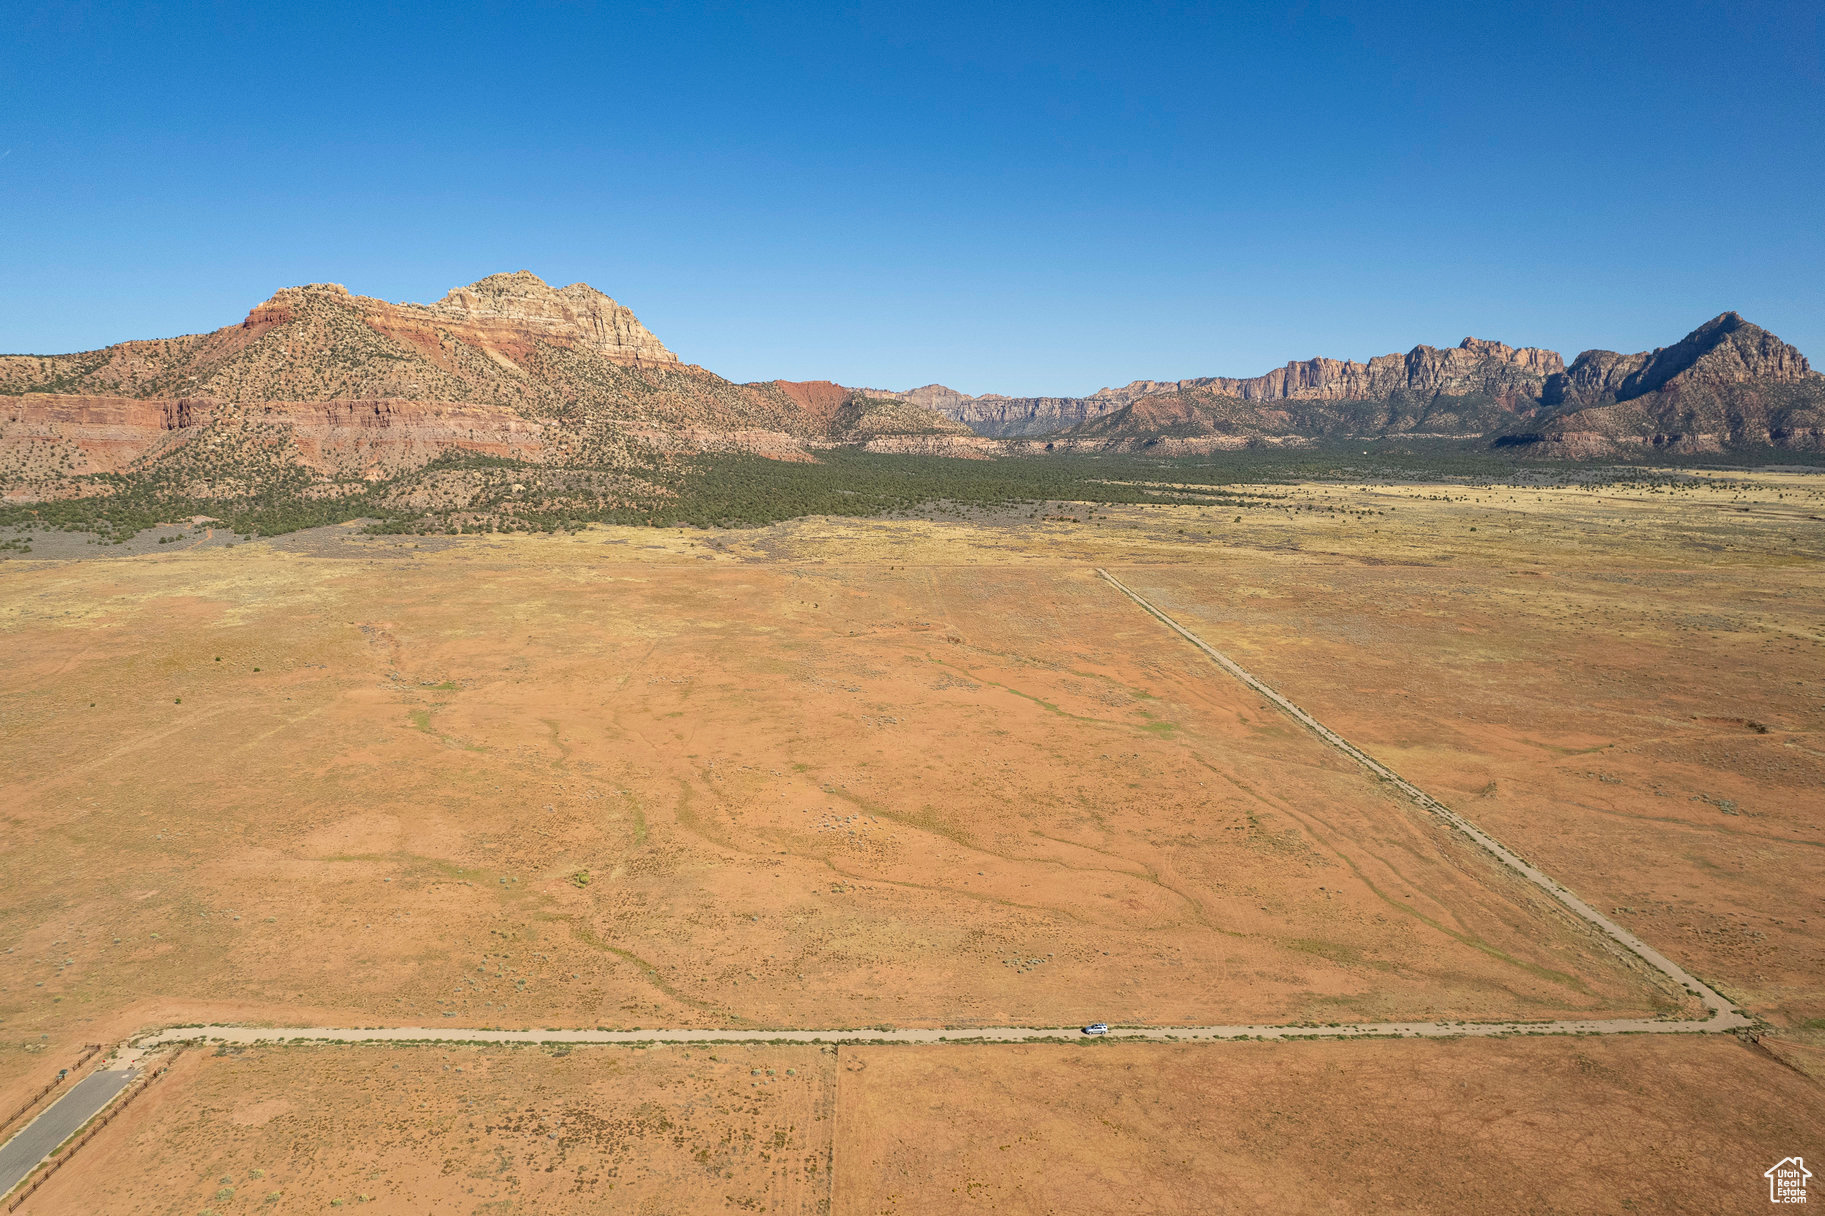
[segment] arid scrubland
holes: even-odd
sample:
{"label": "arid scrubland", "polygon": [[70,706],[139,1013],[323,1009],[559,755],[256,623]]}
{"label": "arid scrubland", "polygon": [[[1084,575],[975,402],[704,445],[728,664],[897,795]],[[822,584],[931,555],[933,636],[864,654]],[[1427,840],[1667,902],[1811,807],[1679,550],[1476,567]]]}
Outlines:
{"label": "arid scrubland", "polygon": [[[1513,1143],[1590,1133],[1591,1161],[1683,1162],[1688,1210],[1745,1208],[1766,1165],[1817,1145],[1825,1000],[1825,498],[1816,475],[1769,472],[1582,486],[1312,484],[1261,487],[1251,508],[1076,504],[883,521],[817,518],[746,531],[593,529],[565,537],[367,537],[352,527],[125,558],[0,564],[0,728],[8,760],[0,855],[0,1099],[34,1090],[82,1043],[206,1019],[291,1025],[813,1027],[1332,1022],[1692,1015],[1679,994],[1311,737],[1094,576],[1103,566],[1348,738],[1430,791],[1765,1021],[1760,1047],[1719,1039],[897,1048],[489,1051],[482,1078],[443,1072],[470,1048],[267,1048],[242,1057],[195,1052],[92,1149],[90,1167],[68,1169],[34,1201],[131,1212],[253,1209],[248,1170],[290,1171],[275,1189],[323,1203],[372,1193],[399,1210],[627,1210],[626,1193],[563,1189],[609,1173],[663,1210],[719,1210],[739,1200],[785,1211],[1122,1210],[1102,1192],[1151,1210],[1274,1209],[1270,1164],[1300,1159],[1349,1211],[1348,1157],[1313,1164],[1299,1146],[1340,1142],[1328,1119],[1366,1108],[1382,1132],[1352,1131],[1370,1178],[1450,1170],[1476,1210],[1526,1210]],[[675,1124],[635,1166],[608,1148],[505,1140],[493,1108],[527,1126],[571,1109]],[[1157,1101],[1190,1105],[1137,1141],[1112,1112]],[[376,1130],[418,1100],[449,1116],[430,1131]],[[1235,1152],[1237,1127],[1293,1129],[1266,1155]],[[1596,1188],[1542,1199],[1555,1210],[1614,1211]],[[183,1168],[153,1205],[122,1179]],[[1463,1152],[1466,1127],[1514,1151]],[[817,1181],[799,1168],[821,1143],[832,1158]],[[304,1153],[306,1126],[347,1153]],[[194,1146],[154,1168],[154,1141]],[[779,1160],[752,1148],[784,1131]]]}

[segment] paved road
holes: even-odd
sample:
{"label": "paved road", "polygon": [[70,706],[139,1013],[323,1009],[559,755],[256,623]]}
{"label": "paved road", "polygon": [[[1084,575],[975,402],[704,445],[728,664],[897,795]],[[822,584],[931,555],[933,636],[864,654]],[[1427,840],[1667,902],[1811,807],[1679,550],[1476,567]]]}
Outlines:
{"label": "paved road", "polygon": [[137,1073],[135,1069],[98,1071],[84,1078],[0,1148],[0,1195],[7,1193],[31,1172],[45,1157],[109,1104]]}
{"label": "paved road", "polygon": [[[1100,568],[1097,573],[1136,604],[1197,647],[1216,664],[1318,736],[1494,856],[1498,862],[1702,1002],[1710,1014],[1704,1019],[1591,1019],[1505,1023],[1421,1022],[1351,1024],[1332,1026],[1239,1025],[1112,1028],[1108,1037],[1144,1041],[1278,1040],[1370,1037],[1439,1038],[1531,1035],[1686,1034],[1728,1032],[1754,1024],[1729,1001],[1471,823],[1353,745],[1108,573]],[[1078,1027],[754,1030],[750,1029],[556,1030],[511,1031],[453,1027],[347,1028],[212,1025],[169,1029],[134,1041],[142,1048],[195,1040],[237,1043],[320,1041],[355,1043],[419,1041],[578,1044],[777,1042],[818,1043],[1020,1042],[1082,1036]]]}

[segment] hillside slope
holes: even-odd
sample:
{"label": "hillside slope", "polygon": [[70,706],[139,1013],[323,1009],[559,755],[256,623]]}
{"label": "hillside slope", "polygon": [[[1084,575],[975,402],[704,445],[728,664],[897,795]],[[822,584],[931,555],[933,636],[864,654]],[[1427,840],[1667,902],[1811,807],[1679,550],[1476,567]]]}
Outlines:
{"label": "hillside slope", "polygon": [[1405,354],[1388,354],[1363,362],[1322,358],[1291,362],[1265,375],[1249,378],[1205,377],[1173,381],[1138,380],[1081,398],[984,396],[972,398],[936,384],[909,391],[903,396],[964,423],[979,434],[1001,437],[1061,437],[1080,442],[1099,440],[1121,443],[1153,437],[1280,435],[1306,437],[1399,433],[1432,433],[1468,436],[1509,425],[1518,411],[1532,410],[1549,377],[1565,369],[1556,352],[1467,337],[1454,349],[1419,345]]}
{"label": "hillside slope", "polygon": [[[191,499],[338,498],[453,455],[620,476],[666,465],[673,455],[736,450],[802,460],[831,442],[862,443],[887,432],[924,436],[958,424],[908,404],[854,418],[794,396],[777,383],[737,384],[681,360],[619,303],[583,283],[557,288],[522,270],[485,278],[428,305],[389,303],[324,283],[284,289],[252,309],[242,322],[205,334],[127,343],[78,354],[0,356],[0,494],[16,503],[119,493],[121,480]],[[568,485],[614,483],[578,475]]]}
{"label": "hillside slope", "polygon": [[[95,519],[116,530],[170,512],[228,515],[276,527],[334,517],[360,503],[379,508],[439,510],[452,523],[604,510],[650,497],[673,452],[715,446],[791,445],[803,429],[798,409],[774,389],[741,387],[681,363],[621,306],[582,284],[556,290],[525,273],[490,277],[429,306],[389,304],[324,284],[285,289],[258,305],[240,323],[207,334],[133,342],[75,355],[0,358],[0,492],[12,503],[64,502],[60,517]],[[532,477],[449,466],[456,459],[564,470],[563,476]]]}
{"label": "hillside slope", "polygon": [[1825,451],[1825,379],[1795,347],[1729,311],[1700,326],[1673,346],[1628,355],[1602,350],[1583,351],[1566,372],[1550,380],[1543,395],[1541,416],[1497,440],[1500,444],[1574,457],[1603,455],[1647,448],[1678,452],[1721,452],[1735,449],[1772,448]]}
{"label": "hillside slope", "polygon": [[1422,345],[1403,355],[1381,356],[1366,363],[1321,359],[1292,363],[1268,375],[1246,379],[1214,377],[1168,382],[1137,382],[1122,390],[1128,401],[1058,435],[1069,447],[1133,449],[1169,440],[1191,451],[1267,440],[1293,442],[1346,437],[1473,437],[1508,428],[1520,417],[1532,417],[1547,380],[1564,366],[1555,352],[1466,338],[1457,348],[1440,349]]}
{"label": "hillside slope", "polygon": [[1718,452],[1753,449],[1825,450],[1825,380],[1797,349],[1734,313],[1724,313],[1669,347],[1631,355],[1585,350],[1568,369],[1557,352],[1473,338],[1445,350],[1426,346],[1361,362],[1319,358],[1291,363],[1257,378],[1206,377],[1172,381],[1138,380],[1082,398],[971,397],[937,384],[899,394],[957,420],[982,436],[1048,441],[1047,450],[1140,450],[1195,452],[1254,444],[1389,438],[1481,439],[1511,450],[1574,458],[1648,449],[1678,452]]}

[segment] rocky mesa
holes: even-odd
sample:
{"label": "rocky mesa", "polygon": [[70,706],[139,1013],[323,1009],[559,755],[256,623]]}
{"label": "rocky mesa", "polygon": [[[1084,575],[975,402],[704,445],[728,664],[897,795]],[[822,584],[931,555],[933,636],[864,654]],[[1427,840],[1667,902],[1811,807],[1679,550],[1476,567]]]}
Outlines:
{"label": "rocky mesa", "polygon": [[77,354],[0,356],[0,478],[13,501],[84,494],[83,478],[145,471],[166,462],[224,468],[231,452],[260,452],[259,466],[330,480],[386,478],[454,451],[566,467],[627,467],[645,458],[635,451],[744,450],[803,459],[821,443],[863,443],[891,433],[922,436],[964,429],[951,420],[901,401],[891,410],[840,411],[855,394],[845,389],[828,405],[775,382],[739,385],[679,359],[623,305],[584,283],[555,288],[527,271],[485,277],[430,304],[395,303],[354,294],[336,283],[285,288],[257,305],[238,323],[207,333],[121,344]]}
{"label": "rocky mesa", "polygon": [[1136,381],[1081,397],[970,396],[936,383],[897,392],[818,381],[732,382],[680,359],[624,305],[582,282],[555,288],[527,271],[489,276],[427,304],[385,302],[329,283],[285,288],[253,307],[241,321],[207,333],[138,341],[73,354],[0,356],[0,495],[17,504],[117,493],[152,478],[168,495],[246,500],[342,496],[456,458],[546,468],[586,510],[617,499],[619,482],[694,453],[742,452],[804,462],[829,446],[978,459],[1008,453],[1135,451],[1174,454],[1364,438],[1447,439],[1490,443],[1518,454],[1595,458],[1634,451],[1719,452],[1743,449],[1825,449],[1825,380],[1794,347],[1730,311],[1667,347],[1633,354],[1588,349],[1569,365],[1554,351],[1475,338],[1357,361],[1320,358],[1294,361],[1261,376]]}

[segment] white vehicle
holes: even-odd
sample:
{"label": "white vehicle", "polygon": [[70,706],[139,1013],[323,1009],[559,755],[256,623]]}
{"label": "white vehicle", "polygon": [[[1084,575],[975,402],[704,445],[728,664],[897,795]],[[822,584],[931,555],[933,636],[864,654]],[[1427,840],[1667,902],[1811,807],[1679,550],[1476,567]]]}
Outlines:
{"label": "white vehicle", "polygon": [[1098,1022],[1087,1025],[1082,1028],[1082,1033],[1086,1035],[1106,1035],[1110,1029],[1107,1023]]}

